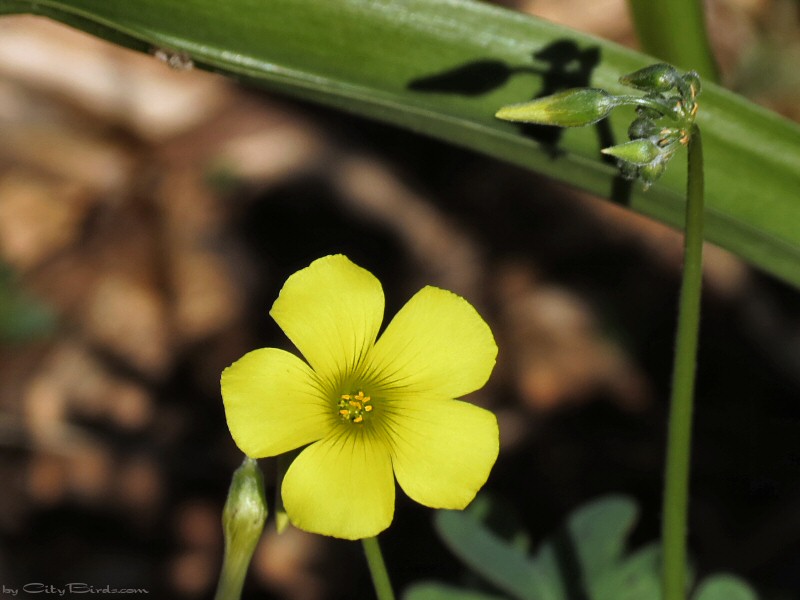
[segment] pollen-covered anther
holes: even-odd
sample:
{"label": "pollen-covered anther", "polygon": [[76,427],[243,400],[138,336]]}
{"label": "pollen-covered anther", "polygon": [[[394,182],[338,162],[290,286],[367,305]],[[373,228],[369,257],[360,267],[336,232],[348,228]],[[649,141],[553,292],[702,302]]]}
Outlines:
{"label": "pollen-covered anther", "polygon": [[339,409],[338,412],[342,419],[356,424],[360,424],[364,422],[364,414],[372,411],[373,407],[370,403],[372,398],[364,394],[363,390],[359,390],[356,394],[342,394],[337,405]]}

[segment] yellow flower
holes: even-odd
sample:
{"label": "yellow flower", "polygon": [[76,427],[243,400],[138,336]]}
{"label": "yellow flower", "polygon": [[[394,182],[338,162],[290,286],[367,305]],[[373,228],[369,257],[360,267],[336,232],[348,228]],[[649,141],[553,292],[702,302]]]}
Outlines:
{"label": "yellow flower", "polygon": [[499,435],[496,418],[490,411],[454,399],[482,387],[493,369],[497,348],[489,328],[470,304],[450,291],[425,286],[407,302],[377,340],[384,313],[384,296],[379,280],[341,255],[323,257],[288,278],[270,313],[308,363],[281,349],[265,348],[250,352],[223,371],[221,386],[227,421],[235,442],[246,455],[255,458],[273,456],[305,446],[284,475],[281,493],[290,521],[303,530],[352,540],[374,536],[389,526],[394,513],[395,477],[406,494],[419,503],[436,508],[463,509],[486,481],[497,456]]}

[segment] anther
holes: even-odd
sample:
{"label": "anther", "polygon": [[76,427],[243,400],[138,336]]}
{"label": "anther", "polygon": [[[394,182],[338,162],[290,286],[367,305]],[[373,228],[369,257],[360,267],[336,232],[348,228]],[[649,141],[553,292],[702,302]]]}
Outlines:
{"label": "anther", "polygon": [[338,403],[338,413],[343,420],[349,421],[355,424],[362,424],[364,421],[364,414],[373,411],[373,406],[367,403],[371,402],[371,398],[364,394],[363,390],[359,390],[356,394],[342,394]]}

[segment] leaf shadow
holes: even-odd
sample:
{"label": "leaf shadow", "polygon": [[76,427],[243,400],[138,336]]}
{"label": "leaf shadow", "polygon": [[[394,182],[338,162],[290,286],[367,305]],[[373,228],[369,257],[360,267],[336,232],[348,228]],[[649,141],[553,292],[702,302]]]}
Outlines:
{"label": "leaf shadow", "polygon": [[[572,39],[558,39],[531,53],[532,65],[514,65],[498,59],[483,59],[465,63],[443,71],[427,75],[411,80],[407,85],[408,90],[425,93],[436,93],[475,97],[487,94],[501,88],[516,76],[535,75],[541,86],[525,101],[545,97],[566,89],[590,86],[593,72],[601,62],[601,49],[597,46],[582,48]],[[560,146],[564,132],[562,128],[544,125],[516,123],[521,134],[538,142],[553,161],[563,155],[564,151]],[[613,180],[610,195],[613,201],[620,204],[628,204],[630,200],[631,183],[618,174]],[[616,144],[613,132],[607,119],[594,125],[600,149]],[[601,155],[601,160],[612,165],[616,162],[611,156]]]}

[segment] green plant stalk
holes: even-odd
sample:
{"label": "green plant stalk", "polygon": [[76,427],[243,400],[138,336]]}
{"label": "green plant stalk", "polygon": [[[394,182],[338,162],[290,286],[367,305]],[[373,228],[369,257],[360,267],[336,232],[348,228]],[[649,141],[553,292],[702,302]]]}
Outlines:
{"label": "green plant stalk", "polygon": [[629,0],[633,20],[642,48],[648,53],[687,71],[696,70],[705,81],[719,81],[718,70],[712,51],[706,27],[702,0],[672,0],[666,1],[640,0]]}
{"label": "green plant stalk", "polygon": [[702,266],[704,183],[702,141],[699,128],[693,125],[688,152],[687,198],[685,230],[683,277],[680,292],[671,397],[670,401],[663,509],[662,538],[663,569],[662,574],[663,600],[684,600],[686,592],[687,524],[693,404],[700,314],[700,305],[702,282]]}
{"label": "green plant stalk", "polygon": [[229,553],[226,551],[215,597],[215,600],[239,600],[240,598],[250,561],[250,556],[244,556],[240,553]]}
{"label": "green plant stalk", "polygon": [[376,537],[362,539],[362,543],[376,594],[378,600],[394,600],[394,595],[389,577],[378,541]]}

